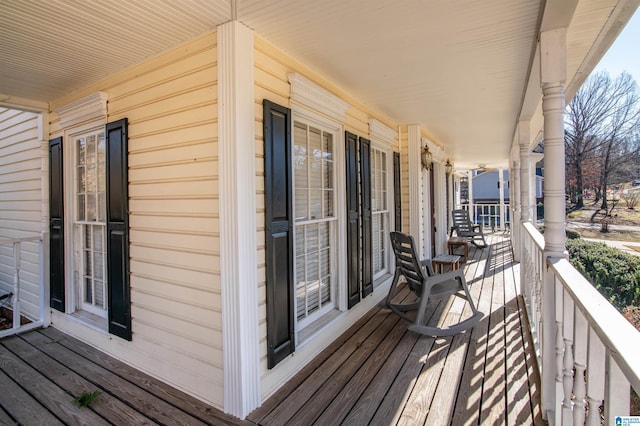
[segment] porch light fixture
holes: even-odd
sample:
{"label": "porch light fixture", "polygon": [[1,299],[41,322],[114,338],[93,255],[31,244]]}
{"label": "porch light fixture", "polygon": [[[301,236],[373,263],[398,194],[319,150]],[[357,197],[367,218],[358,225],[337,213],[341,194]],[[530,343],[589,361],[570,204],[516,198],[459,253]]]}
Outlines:
{"label": "porch light fixture", "polygon": [[450,176],[453,170],[453,164],[451,163],[449,159],[447,159],[445,165],[445,173]]}
{"label": "porch light fixture", "polygon": [[422,165],[425,170],[430,170],[432,162],[432,158],[433,158],[432,154],[429,150],[428,145],[425,145],[425,146],[421,154],[421,161]]}

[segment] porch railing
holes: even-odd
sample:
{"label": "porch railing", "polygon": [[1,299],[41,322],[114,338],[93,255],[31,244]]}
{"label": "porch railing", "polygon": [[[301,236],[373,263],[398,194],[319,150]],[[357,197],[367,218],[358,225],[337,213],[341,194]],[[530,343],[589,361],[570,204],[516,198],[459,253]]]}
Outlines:
{"label": "porch railing", "polygon": [[[0,331],[0,338],[9,335],[33,329],[44,325],[46,313],[44,275],[44,259],[43,236],[21,238],[0,238],[0,249],[2,261],[0,261],[0,307],[11,311],[12,322],[10,327]],[[25,268],[25,257],[38,257],[30,262],[35,268]],[[36,250],[24,250],[31,242],[37,246]],[[22,276],[27,273],[31,275],[31,280],[25,280]]]}
{"label": "porch railing", "polygon": [[[496,228],[504,230],[509,229],[510,223],[510,214],[509,203],[505,202],[504,204],[485,204],[481,203],[477,204],[472,204],[473,208],[470,214],[473,223],[479,224],[486,228],[490,227],[493,232]],[[469,209],[469,204],[462,204],[461,208],[468,211]]]}
{"label": "porch railing", "polygon": [[564,258],[544,258],[544,238],[531,223],[526,223],[522,235],[522,288],[537,355],[542,381],[542,396],[544,409],[550,424],[581,424],[600,425],[604,415],[604,424],[615,424],[616,416],[628,416],[630,411],[630,389],[640,390],[640,333]]}

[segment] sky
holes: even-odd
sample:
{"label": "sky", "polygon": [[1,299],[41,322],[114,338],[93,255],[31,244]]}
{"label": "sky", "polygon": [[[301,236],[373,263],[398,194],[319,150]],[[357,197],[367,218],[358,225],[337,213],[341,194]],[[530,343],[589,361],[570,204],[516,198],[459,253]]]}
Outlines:
{"label": "sky", "polygon": [[607,70],[612,79],[616,78],[622,71],[627,71],[640,86],[640,9],[638,9],[608,51],[593,71],[596,72],[603,70]]}

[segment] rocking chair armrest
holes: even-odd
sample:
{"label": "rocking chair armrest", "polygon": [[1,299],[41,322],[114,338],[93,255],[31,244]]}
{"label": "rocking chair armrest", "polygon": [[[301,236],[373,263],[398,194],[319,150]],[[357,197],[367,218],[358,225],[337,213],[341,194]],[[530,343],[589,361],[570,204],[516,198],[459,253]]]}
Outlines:
{"label": "rocking chair armrest", "polygon": [[466,277],[465,279],[464,273],[462,269],[456,269],[458,270],[449,271],[444,273],[438,274],[433,275],[428,277],[427,281],[432,285],[448,281],[452,279],[459,278],[464,282],[466,282]]}

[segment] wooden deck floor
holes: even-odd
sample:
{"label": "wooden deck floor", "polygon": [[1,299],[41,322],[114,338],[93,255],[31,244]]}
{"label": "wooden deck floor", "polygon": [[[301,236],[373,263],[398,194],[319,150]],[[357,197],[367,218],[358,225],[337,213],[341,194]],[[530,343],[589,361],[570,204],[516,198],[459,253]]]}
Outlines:
{"label": "wooden deck floor", "polygon": [[[464,271],[479,308],[486,315],[475,328],[457,336],[437,339],[421,336],[408,331],[404,320],[384,309],[374,308],[244,421],[231,417],[52,328],[34,331],[0,340],[0,424],[75,424],[90,425],[177,424],[190,425],[213,424],[308,425],[314,424],[377,425],[402,424],[502,425],[541,424],[539,380],[535,372],[529,333],[522,312],[522,299],[517,297],[509,239],[494,236],[488,249],[472,249]],[[467,306],[461,299],[435,305],[433,321],[456,323]],[[103,393],[87,408],[80,408],[71,403],[75,396],[95,390]]]}
{"label": "wooden deck floor", "polygon": [[[492,235],[489,248],[482,250],[471,248],[470,259],[465,266],[465,274],[476,303],[485,316],[473,329],[453,337],[435,338],[421,336],[407,330],[407,323],[385,309],[374,309],[322,353],[259,408],[249,415],[248,420],[261,425],[339,425],[418,425],[504,425],[542,424],[540,405],[540,382],[535,369],[531,339],[524,315],[522,298],[518,296],[510,240]],[[454,323],[467,313],[468,305],[459,299],[440,302],[430,323]]]}
{"label": "wooden deck floor", "polygon": [[[229,416],[194,398],[108,356],[52,328],[47,328],[0,340],[0,424],[45,425],[153,425],[157,424],[180,425],[212,425],[251,424]],[[73,399],[85,392],[91,392],[99,390],[102,394],[86,408],[81,408],[73,404]]]}

